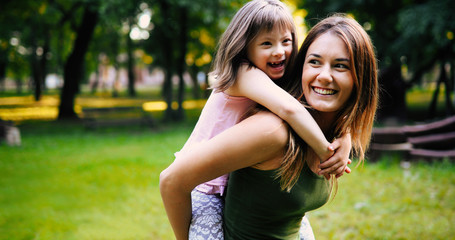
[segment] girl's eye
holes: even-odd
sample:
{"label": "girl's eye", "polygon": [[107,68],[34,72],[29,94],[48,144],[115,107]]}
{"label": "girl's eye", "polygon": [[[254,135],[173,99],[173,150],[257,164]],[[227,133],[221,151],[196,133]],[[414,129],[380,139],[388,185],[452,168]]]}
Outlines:
{"label": "girl's eye", "polygon": [[260,45],[264,45],[267,46],[271,45],[271,42],[264,42]]}
{"label": "girl's eye", "polygon": [[292,43],[292,39],[286,39],[282,42],[284,43],[291,44]]}

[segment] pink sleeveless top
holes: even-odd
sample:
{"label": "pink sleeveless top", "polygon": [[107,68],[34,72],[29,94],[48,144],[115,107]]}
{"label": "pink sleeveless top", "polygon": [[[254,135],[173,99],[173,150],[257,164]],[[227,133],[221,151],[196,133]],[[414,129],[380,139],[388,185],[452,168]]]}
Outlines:
{"label": "pink sleeveless top", "polygon": [[[196,125],[188,140],[180,151],[174,154],[177,157],[181,154],[183,154],[195,144],[206,141],[217,135],[227,129],[238,123],[247,110],[255,104],[255,102],[245,97],[237,97],[228,95],[223,92],[212,91],[212,92],[203,109]],[[197,186],[196,189],[207,194],[219,194],[223,195],[225,187],[227,184],[228,174],[222,176]]]}

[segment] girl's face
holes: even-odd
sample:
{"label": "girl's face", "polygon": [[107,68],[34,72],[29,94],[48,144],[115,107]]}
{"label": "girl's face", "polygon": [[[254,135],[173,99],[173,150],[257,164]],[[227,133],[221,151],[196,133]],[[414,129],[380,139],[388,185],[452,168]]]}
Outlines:
{"label": "girl's face", "polygon": [[288,61],[293,49],[292,41],[293,41],[291,32],[287,30],[280,31],[279,28],[274,28],[272,31],[268,32],[264,30],[259,33],[256,38],[251,41],[247,47],[247,57],[250,62],[269,76],[273,80],[277,80],[283,77]]}
{"label": "girl's face", "polygon": [[327,32],[315,39],[308,49],[303,67],[302,80],[303,93],[308,104],[317,111],[335,113],[340,110],[346,104],[352,93],[354,82],[351,71],[352,66],[350,64],[350,56],[346,46],[342,39],[333,33]]}

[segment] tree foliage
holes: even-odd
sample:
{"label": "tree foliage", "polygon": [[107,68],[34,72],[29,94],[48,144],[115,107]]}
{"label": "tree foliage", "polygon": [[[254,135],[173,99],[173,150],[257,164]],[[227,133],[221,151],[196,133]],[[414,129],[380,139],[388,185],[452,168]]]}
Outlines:
{"label": "tree foliage", "polygon": [[[148,2],[154,13],[152,19],[154,26],[150,39],[144,46],[146,50],[155,57],[154,66],[163,68],[165,72],[165,77],[162,94],[168,106],[165,115],[166,120],[174,119],[178,120],[183,118],[183,109],[182,105],[184,96],[184,88],[183,73],[186,71],[192,73],[194,81],[196,74],[200,71],[207,71],[211,61],[216,46],[217,38],[221,34],[225,27],[226,20],[229,19],[239,7],[231,1],[215,0],[186,1],[166,0]],[[173,94],[173,90],[172,77],[175,73],[179,79],[179,86],[177,99],[178,105],[177,111],[172,110]],[[194,83],[196,90],[199,85]]]}
{"label": "tree foliage", "polygon": [[[18,1],[4,0],[0,12],[0,81],[5,78],[7,69],[18,78],[28,75],[33,75],[36,99],[39,100],[46,72],[50,71],[63,75],[64,81],[60,96],[59,119],[78,117],[74,111],[74,100],[79,90],[79,85],[87,79],[87,75],[97,70],[100,55],[104,55],[107,62],[115,67],[127,67],[129,79],[128,90],[131,96],[135,96],[133,67],[142,59],[134,59],[133,51],[143,48],[149,59],[153,57],[152,67],[160,67],[166,74],[163,89],[163,95],[169,105],[166,117],[180,119],[183,115],[182,103],[184,98],[183,72],[189,72],[194,78],[200,71],[207,72],[215,49],[217,38],[226,26],[233,14],[241,5],[237,3],[246,1],[209,0],[191,1],[161,0],[157,1],[145,0],[112,0],[108,1],[90,0],[44,0],[40,1],[28,0]],[[134,41],[128,35],[136,24],[144,3],[153,13],[152,22],[149,39]],[[179,107],[176,111],[171,108],[173,100],[172,78],[175,74],[179,77],[178,102]],[[120,61],[118,55],[126,55],[127,62]],[[194,82],[196,90],[198,85]],[[197,95],[199,91],[193,91]],[[28,66],[24,66],[24,61]]]}

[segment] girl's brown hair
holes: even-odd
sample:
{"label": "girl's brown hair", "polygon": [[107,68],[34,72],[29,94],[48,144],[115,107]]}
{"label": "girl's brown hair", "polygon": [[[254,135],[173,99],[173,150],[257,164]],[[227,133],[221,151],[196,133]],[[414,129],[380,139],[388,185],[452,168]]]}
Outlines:
{"label": "girl's brown hair", "polygon": [[[342,39],[345,43],[350,56],[351,66],[355,66],[351,70],[354,82],[354,88],[351,96],[344,108],[340,110],[338,115],[327,138],[332,139],[347,133],[351,133],[353,152],[359,159],[359,163],[363,161],[365,154],[370,142],[372,129],[378,102],[378,91],[377,66],[374,48],[369,36],[357,21],[342,14],[336,14],[321,21],[310,30],[301,47],[295,63],[295,67],[290,80],[301,79],[303,67],[308,49],[315,39],[324,34],[329,32],[335,34]],[[291,130],[290,139],[285,158],[278,174],[281,178],[282,188],[289,190],[295,183],[303,166],[301,158],[306,157],[302,150],[307,149],[305,143]],[[305,104],[305,100],[302,91],[302,85],[301,81],[288,81],[284,88],[294,96],[300,98]]]}
{"label": "girl's brown hair", "polygon": [[290,69],[293,64],[298,49],[296,35],[295,25],[291,14],[286,6],[281,2],[277,0],[254,0],[244,5],[235,15],[218,43],[216,55],[212,67],[212,72],[209,74],[217,80],[212,87],[219,91],[223,91],[232,86],[237,76],[237,73],[241,63],[247,59],[246,50],[249,43],[262,31],[270,32],[277,27],[281,29],[287,29],[291,31],[293,45],[293,49],[286,69]]}

